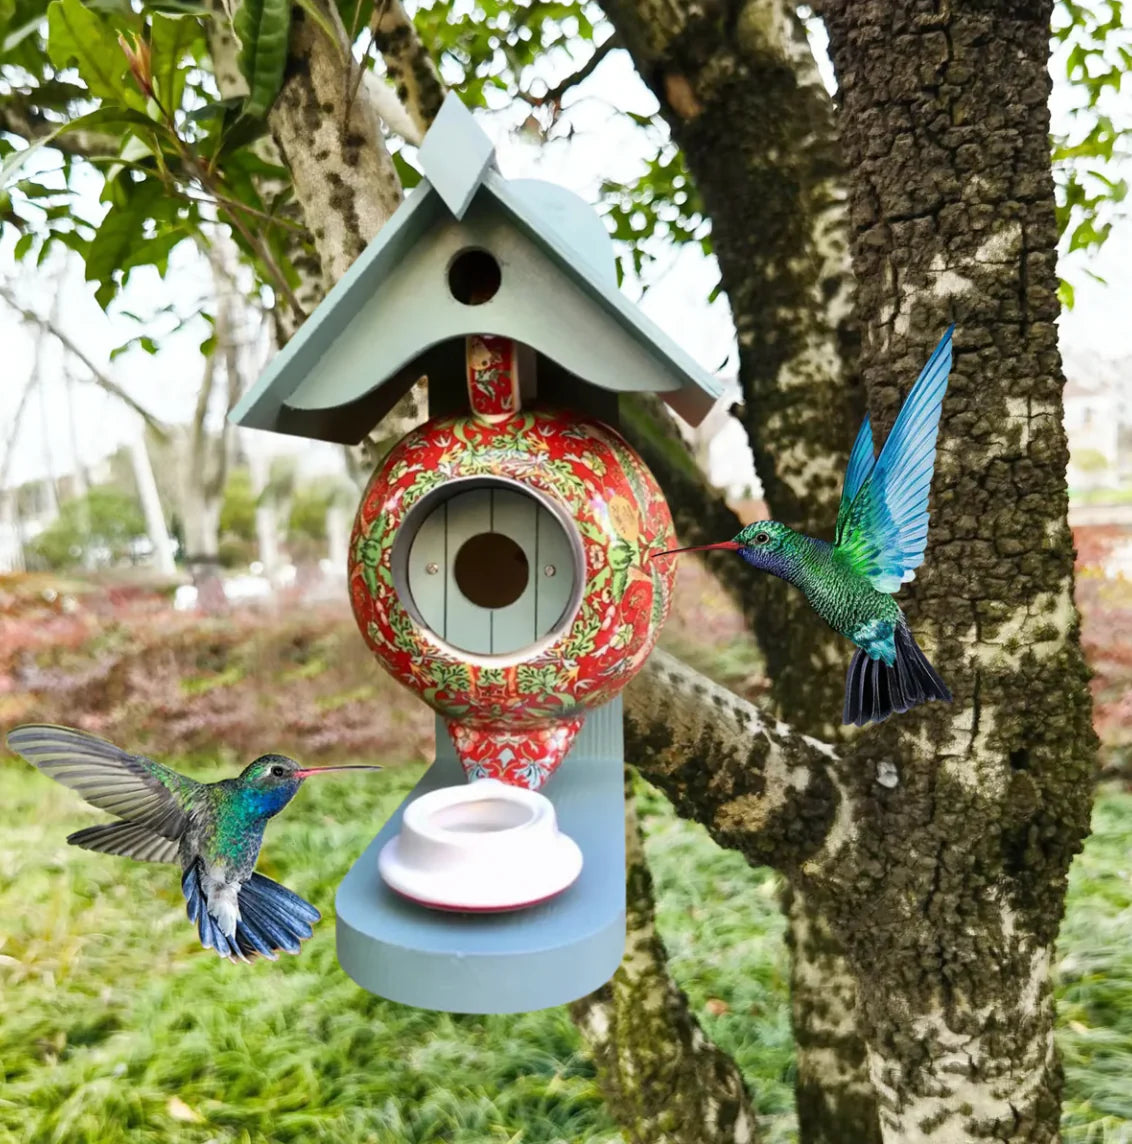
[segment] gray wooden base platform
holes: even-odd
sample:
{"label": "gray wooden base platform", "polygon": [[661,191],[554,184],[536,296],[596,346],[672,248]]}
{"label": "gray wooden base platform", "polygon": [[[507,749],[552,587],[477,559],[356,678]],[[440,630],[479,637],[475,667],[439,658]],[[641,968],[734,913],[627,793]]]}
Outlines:
{"label": "gray wooden base platform", "polygon": [[[561,829],[575,840],[583,852],[583,870],[574,885],[548,902],[524,910],[500,914],[462,914],[431,910],[403,899],[387,887],[378,874],[378,855],[385,842],[399,832],[404,802],[344,878],[336,894],[337,957],[344,971],[366,991],[415,1007],[463,1013],[514,1013],[560,1005],[583,996],[611,979],[623,956],[625,939],[625,885],[622,703],[618,699],[589,715],[569,754],[542,791],[553,803]],[[405,803],[434,789],[466,782],[445,729],[438,719],[437,736],[438,756]]]}

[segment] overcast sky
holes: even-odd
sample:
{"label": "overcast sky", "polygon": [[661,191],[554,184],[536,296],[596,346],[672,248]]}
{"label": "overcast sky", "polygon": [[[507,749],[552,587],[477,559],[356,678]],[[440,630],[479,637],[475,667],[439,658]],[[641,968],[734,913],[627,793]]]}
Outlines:
{"label": "overcast sky", "polygon": [[[544,178],[566,186],[593,202],[602,179],[632,180],[655,147],[656,138],[638,128],[618,110],[652,114],[657,104],[635,73],[625,52],[616,50],[572,97],[569,119],[575,130],[571,138],[541,147],[516,135],[512,129],[523,114],[516,109],[480,119],[495,144],[504,176]],[[68,267],[62,281],[42,273],[38,280],[15,268],[11,252],[15,236],[9,233],[0,244],[0,275],[9,280],[17,273],[21,300],[44,314],[55,304],[58,321],[91,358],[157,416],[172,422],[186,420],[191,414],[203,367],[198,348],[207,331],[200,321],[164,341],[157,357],[134,350],[109,364],[109,350],[138,332],[128,318],[107,319],[93,299],[93,287],[83,282],[81,264]],[[40,391],[25,414],[9,467],[9,484],[69,471],[73,464],[72,435],[67,409],[73,407],[78,450],[85,464],[107,454],[138,431],[138,418],[88,383],[72,385],[73,406],[68,405],[58,346],[40,346]],[[706,298],[719,277],[714,262],[692,248],[666,252],[644,272],[648,287],[641,308],[706,368],[714,370],[731,357],[724,374],[734,375],[733,332],[725,297],[708,306]],[[1077,289],[1076,308],[1062,318],[1063,351],[1096,351],[1110,357],[1132,356],[1132,324],[1127,317],[1132,290],[1132,220],[1123,219],[1099,257],[1069,268]],[[164,283],[151,271],[136,273],[123,299],[123,309],[146,311],[168,301],[188,311],[209,287],[206,271],[194,253],[183,249],[173,260]],[[36,357],[37,337],[0,302],[0,450]],[[271,434],[247,433],[248,447],[272,451],[300,449],[314,470],[337,465],[337,450]],[[1071,94],[1061,85],[1051,102],[1056,126],[1062,121]],[[1104,287],[1083,273],[1086,267],[1108,281]],[[628,286],[628,293],[639,298],[639,288]]]}

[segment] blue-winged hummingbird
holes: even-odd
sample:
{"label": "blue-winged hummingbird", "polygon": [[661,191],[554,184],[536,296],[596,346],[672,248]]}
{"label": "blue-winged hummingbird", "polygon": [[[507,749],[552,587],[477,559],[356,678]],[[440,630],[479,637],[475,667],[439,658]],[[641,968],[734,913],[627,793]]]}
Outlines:
{"label": "blue-winged hummingbird", "polygon": [[367,765],[304,767],[286,755],[270,754],[257,758],[236,777],[202,784],[142,755],[133,755],[102,739],[79,730],[47,724],[27,724],[14,729],[7,735],[7,746],[43,772],[78,793],[93,806],[117,816],[116,821],[87,827],[68,836],[69,844],[149,862],[180,862],[188,917],[197,927],[202,945],[231,960],[249,961],[259,955],[276,960],[279,949],[296,954],[320,917],[319,911],[289,889],[254,871],[267,822],[290,802],[308,776],[339,771],[382,769]]}

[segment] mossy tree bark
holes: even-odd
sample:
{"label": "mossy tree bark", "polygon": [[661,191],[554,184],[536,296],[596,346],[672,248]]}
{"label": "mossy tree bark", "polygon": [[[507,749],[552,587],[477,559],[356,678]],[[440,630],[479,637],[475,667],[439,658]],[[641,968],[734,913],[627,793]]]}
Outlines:
{"label": "mossy tree bark", "polygon": [[667,951],[656,929],[653,886],[637,812],[631,770],[626,767],[627,950],[624,959],[611,981],[569,1008],[596,1062],[606,1100],[629,1144],[754,1144],[758,1137],[755,1118],[740,1071],[734,1061],[707,1038],[667,968]]}
{"label": "mossy tree bark", "polygon": [[[849,445],[865,405],[851,365],[857,357],[844,176],[837,144],[833,109],[793,5],[780,0],[694,5],[684,0],[610,0],[604,6],[654,93],[695,178],[712,221],[713,244],[738,331],[742,414],[772,516],[812,535],[831,537]],[[790,935],[799,1130],[804,1144],[866,1144],[879,1138],[861,1039],[856,1030],[854,977],[838,951],[838,939],[813,898],[798,891],[786,913]],[[708,561],[741,606],[766,658],[773,699],[781,716],[806,733],[838,739],[846,646],[815,616],[802,596],[781,581],[754,572],[728,554],[713,554]],[[635,423],[629,423],[631,437],[663,484],[684,544],[706,542],[732,535],[739,525],[706,489]]]}
{"label": "mossy tree bark", "polygon": [[885,760],[896,764],[896,785],[863,790],[856,818],[859,858],[820,890],[862,976],[874,984],[861,996],[870,1072],[879,1095],[883,1136],[888,1141],[1059,1140],[1060,1072],[1054,1042],[1049,962],[1064,904],[1068,866],[1088,830],[1096,742],[1073,597],[1073,549],[1067,519],[1061,371],[1057,340],[1056,224],[1049,154],[1049,1],[957,0],[940,9],[908,0],[827,0],[822,6],[840,84],[842,145],[848,168],[863,372],[877,433],[886,432],[912,380],[948,321],[957,320],[955,363],[943,413],[927,561],[902,603],[956,697],[953,705],[922,710],[859,738],[853,752],[861,776]]}

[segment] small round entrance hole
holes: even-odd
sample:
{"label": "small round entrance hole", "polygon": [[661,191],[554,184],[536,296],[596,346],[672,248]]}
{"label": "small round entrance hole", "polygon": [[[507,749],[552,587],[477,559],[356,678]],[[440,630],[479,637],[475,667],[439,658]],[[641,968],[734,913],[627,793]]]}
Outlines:
{"label": "small round entrance hole", "polygon": [[514,603],[522,595],[528,584],[529,570],[527,559],[521,547],[507,535],[495,532],[484,532],[471,537],[461,546],[454,561],[453,572],[458,588],[470,602],[484,608],[502,608]]}
{"label": "small round entrance hole", "polygon": [[432,825],[443,830],[456,833],[491,833],[512,829],[532,821],[533,813],[530,808],[505,799],[485,799],[448,807],[438,811],[431,818]]}
{"label": "small round entrance hole", "polygon": [[450,292],[460,302],[466,305],[480,305],[490,300],[497,292],[501,283],[501,270],[495,258],[485,250],[471,249],[461,252],[449,266],[448,277]]}

